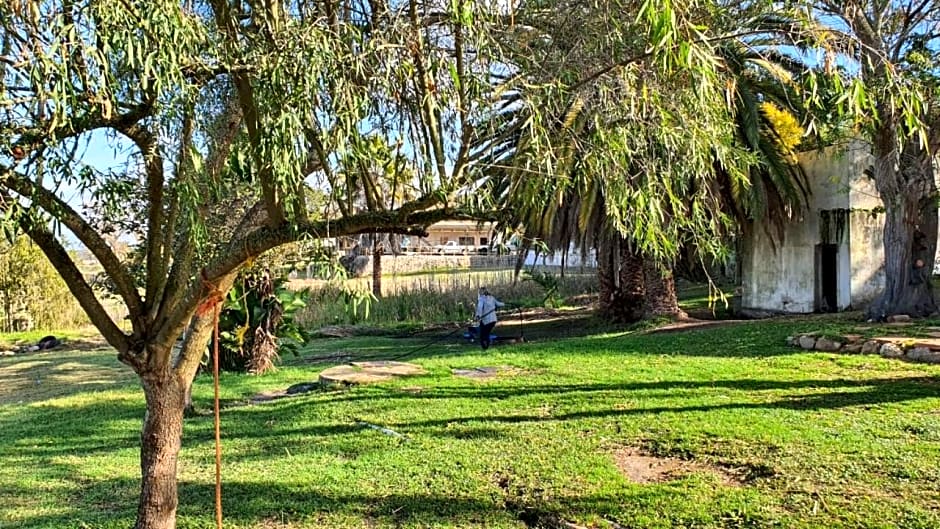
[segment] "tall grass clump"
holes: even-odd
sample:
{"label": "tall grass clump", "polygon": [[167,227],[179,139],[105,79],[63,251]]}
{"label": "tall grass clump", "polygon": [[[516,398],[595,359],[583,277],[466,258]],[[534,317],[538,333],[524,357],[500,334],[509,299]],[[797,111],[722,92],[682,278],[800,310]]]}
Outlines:
{"label": "tall grass clump", "polygon": [[[527,307],[542,306],[546,298],[544,286],[532,281],[513,280],[513,272],[509,270],[468,271],[390,276],[383,279],[383,298],[372,298],[370,282],[362,279],[330,282],[303,281],[295,283],[297,287],[307,287],[312,290],[309,305],[297,315],[297,321],[310,329],[327,325],[364,323],[377,326],[400,324],[463,322],[473,318],[479,288],[486,285],[499,300]],[[596,276],[592,274],[569,275],[563,278],[558,277],[556,298],[567,299],[589,297],[597,293]]]}

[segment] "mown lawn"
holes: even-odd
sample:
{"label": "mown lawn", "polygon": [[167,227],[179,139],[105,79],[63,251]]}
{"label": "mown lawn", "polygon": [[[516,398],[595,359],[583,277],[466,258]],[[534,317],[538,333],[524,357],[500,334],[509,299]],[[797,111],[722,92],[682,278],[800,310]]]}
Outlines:
{"label": "mown lawn", "polygon": [[[839,319],[747,323],[666,334],[604,334],[498,347],[484,355],[472,346],[447,341],[422,350],[414,357],[430,374],[370,387],[330,390],[258,404],[247,402],[253,395],[313,379],[324,365],[309,362],[311,357],[332,354],[378,357],[398,355],[426,342],[420,340],[373,337],[316,340],[302,359],[291,359],[273,376],[223,376],[224,499],[227,528],[369,527],[523,527],[563,520],[590,527],[896,527],[908,529],[940,527],[940,368],[872,357],[801,352],[784,346],[785,335],[802,330],[844,330],[848,324]],[[144,402],[134,379],[119,368],[111,351],[53,352],[0,360],[0,528],[127,527],[132,525],[138,484],[138,434]],[[212,528],[214,466],[211,415],[187,419],[180,472],[180,528]],[[713,472],[692,472],[661,483],[634,484],[617,469],[613,455],[629,447],[653,455],[672,456],[727,470],[741,481],[734,485]],[[515,375],[482,381],[455,378],[452,368],[511,366]],[[210,408],[210,379],[198,378],[195,396],[204,409]],[[362,420],[407,435],[406,441],[360,425]]]}

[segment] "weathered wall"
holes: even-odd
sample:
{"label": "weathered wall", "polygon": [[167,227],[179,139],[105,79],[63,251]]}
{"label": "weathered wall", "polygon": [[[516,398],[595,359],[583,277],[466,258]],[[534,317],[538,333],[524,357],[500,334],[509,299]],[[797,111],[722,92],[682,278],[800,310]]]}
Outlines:
{"label": "weathered wall", "polygon": [[837,244],[837,308],[861,307],[879,292],[884,282],[882,233],[884,216],[876,211],[882,204],[873,183],[864,173],[871,163],[870,152],[866,144],[856,142],[845,148],[803,154],[800,159],[811,187],[807,211],[788,222],[781,240],[771,236],[773,230],[764,225],[758,225],[742,246],[742,308],[749,310],[806,313],[816,310],[819,286],[817,282],[817,243]]}
{"label": "weathered wall", "polygon": [[786,227],[782,245],[774,242],[774,238],[764,230],[765,226],[760,226],[742,243],[742,294],[741,305],[744,310],[762,310],[799,313],[812,312],[814,308],[814,261],[815,257],[814,242],[807,236],[809,232],[799,223],[791,223]]}
{"label": "weathered wall", "polygon": [[851,304],[854,308],[861,309],[874,300],[876,296],[880,294],[885,284],[883,231],[885,218],[883,212],[870,210],[852,210],[851,215],[851,268],[852,272],[851,283]]}

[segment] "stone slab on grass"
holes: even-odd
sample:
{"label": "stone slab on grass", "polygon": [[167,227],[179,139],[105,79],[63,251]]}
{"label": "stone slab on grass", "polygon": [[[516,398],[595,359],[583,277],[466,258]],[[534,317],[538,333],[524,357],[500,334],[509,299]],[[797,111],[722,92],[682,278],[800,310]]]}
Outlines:
{"label": "stone slab on grass", "polygon": [[384,361],[372,361],[370,362],[356,362],[327,369],[319,374],[319,383],[326,385],[352,385],[376,383],[390,380],[396,377],[426,374],[425,370],[418,365],[404,362]]}
{"label": "stone slab on grass", "polygon": [[505,368],[495,367],[475,367],[477,368],[461,369],[453,369],[452,374],[458,377],[474,379],[487,379],[496,377]]}

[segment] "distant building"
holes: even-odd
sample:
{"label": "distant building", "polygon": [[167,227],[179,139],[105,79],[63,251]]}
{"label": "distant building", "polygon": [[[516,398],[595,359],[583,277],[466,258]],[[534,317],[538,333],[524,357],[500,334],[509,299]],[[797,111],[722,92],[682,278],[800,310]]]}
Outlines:
{"label": "distant building", "polygon": [[811,192],[807,209],[800,218],[790,221],[786,226],[782,240],[774,240],[767,225],[757,225],[741,246],[741,307],[743,311],[764,311],[794,313],[827,312],[864,307],[880,293],[884,285],[883,205],[872,179],[865,174],[873,162],[869,146],[861,142],[854,142],[846,149],[801,154],[800,161],[806,173]]}
{"label": "distant building", "polygon": [[462,246],[487,246],[491,245],[494,228],[494,223],[489,222],[481,223],[474,221],[465,221],[458,220],[439,222],[428,227],[428,236],[424,239],[432,245],[443,245],[453,240]]}

